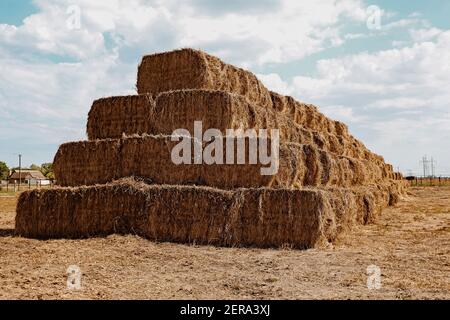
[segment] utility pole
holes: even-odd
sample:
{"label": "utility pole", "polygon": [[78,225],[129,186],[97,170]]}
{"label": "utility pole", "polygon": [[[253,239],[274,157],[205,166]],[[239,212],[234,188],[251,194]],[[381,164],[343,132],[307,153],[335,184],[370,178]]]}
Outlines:
{"label": "utility pole", "polygon": [[20,154],[18,155],[19,159],[19,190],[20,192],[21,178],[21,166],[22,154]]}
{"label": "utility pole", "polygon": [[437,163],[432,156],[430,163],[431,163],[431,167],[432,177],[435,177],[435,171]]}
{"label": "utility pole", "polygon": [[429,159],[428,161],[426,154],[422,159],[421,163],[423,167],[423,177],[426,178],[428,174],[429,164]]}

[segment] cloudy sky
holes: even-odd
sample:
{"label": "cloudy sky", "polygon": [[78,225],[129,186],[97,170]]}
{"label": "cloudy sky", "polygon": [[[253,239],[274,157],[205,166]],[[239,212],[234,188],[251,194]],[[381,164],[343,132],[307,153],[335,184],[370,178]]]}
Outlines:
{"label": "cloudy sky", "polygon": [[199,48],[219,56],[225,61],[249,69],[258,75],[270,89],[293,96],[300,100],[318,105],[325,114],[348,124],[352,133],[369,147],[402,171],[420,173],[420,158],[425,154],[437,159],[437,173],[450,175],[450,21],[450,1],[442,0],[421,1],[417,0],[321,0],[317,1],[273,0],[220,1],[192,0],[180,1],[168,0],[0,0],[0,159],[12,166],[17,165],[17,153],[23,153],[24,164],[51,162],[59,144],[66,141],[85,139],[86,118],[93,99],[105,96],[135,93],[137,63],[143,54],[183,47]]}

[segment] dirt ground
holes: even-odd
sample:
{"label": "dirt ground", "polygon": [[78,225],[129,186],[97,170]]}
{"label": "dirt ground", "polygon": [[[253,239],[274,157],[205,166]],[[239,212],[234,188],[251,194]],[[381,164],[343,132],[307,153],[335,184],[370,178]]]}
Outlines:
{"label": "dirt ground", "polygon": [[[386,209],[373,225],[359,226],[339,240],[333,248],[302,251],[202,247],[165,243],[153,243],[135,236],[112,236],[105,238],[71,241],[63,240],[39,241],[14,237],[14,223],[16,196],[0,196],[0,299],[349,299],[450,299],[450,187],[412,188],[409,196],[394,208]],[[71,265],[77,265],[82,272],[80,290],[68,290],[66,269]],[[369,290],[367,286],[367,268],[370,264],[381,268],[381,289]]]}

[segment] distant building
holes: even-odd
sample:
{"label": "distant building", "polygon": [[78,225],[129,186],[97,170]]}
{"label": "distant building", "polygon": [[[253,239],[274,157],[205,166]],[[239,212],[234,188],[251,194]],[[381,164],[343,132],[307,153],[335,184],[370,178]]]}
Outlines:
{"label": "distant building", "polygon": [[48,185],[52,182],[39,171],[37,170],[29,170],[23,169],[25,170],[21,170],[20,175],[18,170],[12,172],[12,173],[8,179],[10,184],[11,183],[19,183],[19,179],[23,184],[40,185]]}

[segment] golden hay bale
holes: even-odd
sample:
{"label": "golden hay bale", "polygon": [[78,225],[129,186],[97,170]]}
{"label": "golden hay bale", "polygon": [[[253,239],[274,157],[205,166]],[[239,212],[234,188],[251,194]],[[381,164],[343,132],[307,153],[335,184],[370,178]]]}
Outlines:
{"label": "golden hay bale", "polygon": [[178,90],[159,94],[156,99],[152,125],[156,131],[149,134],[171,134],[176,128],[185,128],[192,132],[194,121],[202,121],[204,129],[215,128],[223,132],[228,129],[279,129],[281,141],[315,145],[319,148],[342,156],[346,152],[345,147],[352,149],[354,144],[341,143],[334,134],[311,130],[297,124],[288,117],[269,108],[262,108],[248,103],[244,97],[221,91],[195,90]]}
{"label": "golden hay bale", "polygon": [[173,90],[188,89],[208,89],[225,91],[242,95],[246,97],[248,101],[263,107],[271,107],[271,100],[269,92],[261,82],[250,72],[224,63],[218,58],[197,50],[189,49],[182,49],[173,51],[144,56],[138,70],[137,90],[139,94],[150,93],[155,95],[159,93]]}
{"label": "golden hay bale", "polygon": [[[261,175],[261,168],[271,166],[264,165],[259,161],[255,164],[250,164],[248,156],[249,144],[252,139],[246,139],[246,157],[245,164],[198,164],[194,164],[194,151],[191,155],[191,164],[175,164],[172,160],[172,151],[179,141],[171,141],[172,136],[153,136],[146,135],[116,139],[77,142],[63,144],[58,151],[54,161],[54,171],[58,184],[62,186],[75,186],[109,182],[115,179],[132,176],[142,177],[155,183],[207,185],[226,189],[240,187],[260,187],[264,186],[277,187],[332,185],[347,186],[362,185],[384,180],[383,171],[377,165],[368,161],[336,156],[319,149],[311,145],[304,145],[292,143],[281,143],[279,151],[279,169],[275,175]],[[227,155],[227,144],[225,136],[222,142],[224,163]],[[237,160],[236,140],[233,156]],[[194,138],[190,138],[190,146],[194,144]]]}
{"label": "golden hay bale", "polygon": [[348,133],[346,125],[342,126],[340,122],[329,119],[319,111],[316,107],[310,104],[307,104],[296,101],[292,96],[284,96],[274,92],[270,92],[273,106],[274,109],[282,114],[284,114],[294,120],[298,124],[303,126],[309,129],[341,136],[347,136]]}
{"label": "golden hay bale", "polygon": [[81,185],[94,184],[91,182],[103,183],[120,178],[121,174],[121,152],[122,144],[120,140],[105,139],[107,140],[82,141],[75,143],[65,143],[60,146],[55,156],[53,169],[57,180],[62,185],[72,185],[66,179],[72,180],[75,185]]}
{"label": "golden hay bale", "polygon": [[[260,172],[261,164],[251,165],[218,165],[174,164],[171,158],[172,149],[179,143],[171,140],[171,136],[139,136],[113,140],[104,140],[100,143],[96,142],[79,142],[62,145],[55,158],[54,167],[55,175],[59,185],[66,186],[88,185],[98,183],[105,183],[120,177],[137,176],[145,178],[155,183],[211,185],[226,188],[230,188],[242,186],[250,186],[269,185],[273,178],[272,176],[261,176]],[[108,168],[119,174],[112,179],[113,174],[104,175]],[[107,161],[103,158],[105,154],[110,154],[115,161]],[[103,146],[110,143],[112,147],[110,151],[104,152]],[[84,153],[77,157],[78,152]],[[248,141],[246,147],[248,151]]]}
{"label": "golden hay bale", "polygon": [[103,236],[115,233],[124,234],[137,234],[151,240],[229,246],[279,247],[287,245],[297,248],[309,248],[323,245],[333,241],[339,233],[349,229],[356,223],[368,223],[388,203],[377,199],[387,199],[397,188],[371,186],[364,188],[347,189],[339,188],[293,190],[295,189],[239,189],[228,191],[205,187],[158,185],[150,185],[131,179],[124,179],[110,184],[73,188],[59,188],[28,191],[21,194],[17,207],[16,232],[22,236],[41,239],[58,238],[83,238],[95,236]]}
{"label": "golden hay bale", "polygon": [[298,102],[291,97],[285,97],[268,91],[260,81],[250,72],[224,63],[218,58],[197,50],[189,49],[182,49],[173,51],[144,56],[138,70],[138,80],[137,85],[138,93],[156,95],[166,91],[186,89],[204,89],[219,90],[242,95],[250,102],[262,107],[272,108],[286,114],[297,123],[309,129],[345,137],[351,144],[362,145],[358,150],[351,150],[345,155],[350,157],[377,161],[380,165],[383,161],[382,158],[366,149],[363,145],[348,133],[348,128],[340,122],[329,119],[317,110],[315,106]]}
{"label": "golden hay bale", "polygon": [[320,133],[324,135],[325,139],[330,145],[330,147],[337,146],[338,142],[343,146],[342,155],[354,158],[375,161],[380,165],[384,165],[384,159],[380,156],[373,153],[369,150],[359,141],[349,134],[348,127],[341,122],[332,120],[323,115],[315,106],[299,102],[289,96],[284,96],[274,92],[270,92],[274,109],[292,119],[298,124],[306,128]]}
{"label": "golden hay bale", "polygon": [[154,106],[154,99],[149,95],[133,95],[127,96],[104,98],[94,101],[88,116],[87,133],[89,140],[112,138],[116,138],[121,137],[123,133],[134,134],[138,134],[149,133],[154,131],[150,117]]}
{"label": "golden hay bale", "polygon": [[[193,133],[194,121],[202,121],[204,130],[214,128],[224,132],[228,129],[279,129],[281,141],[308,144],[340,156],[345,156],[363,160],[372,160],[366,157],[364,145],[353,143],[350,136],[345,138],[326,131],[322,132],[307,129],[291,120],[291,118],[281,113],[268,108],[259,107],[249,103],[243,96],[233,94],[222,91],[202,90],[178,90],[159,94],[155,101],[146,95],[106,98],[95,102],[89,116],[87,133],[91,140],[109,138],[119,138],[124,135],[129,135],[146,133],[151,134],[164,134],[169,135],[178,128],[184,128]],[[384,162],[374,160],[384,171],[385,166]],[[385,178],[390,173],[386,171]]]}

